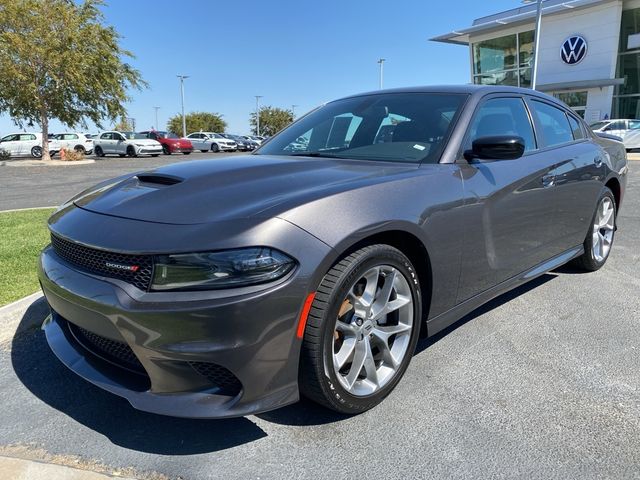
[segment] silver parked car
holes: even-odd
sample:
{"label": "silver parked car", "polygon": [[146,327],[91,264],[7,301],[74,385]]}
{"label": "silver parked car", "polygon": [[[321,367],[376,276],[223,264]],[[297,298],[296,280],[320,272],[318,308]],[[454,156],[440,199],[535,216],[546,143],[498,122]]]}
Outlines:
{"label": "silver parked car", "polygon": [[600,121],[590,124],[590,128],[597,133],[605,133],[609,135],[617,136],[623,139],[630,130],[640,129],[640,120],[636,119],[611,119]]}

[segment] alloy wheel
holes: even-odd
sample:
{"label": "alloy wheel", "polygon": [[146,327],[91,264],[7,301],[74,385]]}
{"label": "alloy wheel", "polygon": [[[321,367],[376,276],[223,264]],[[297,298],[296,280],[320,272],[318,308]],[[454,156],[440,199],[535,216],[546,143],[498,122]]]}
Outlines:
{"label": "alloy wheel", "polygon": [[401,272],[389,265],[380,265],[369,269],[352,285],[341,305],[336,322],[333,337],[333,366],[336,376],[342,387],[354,396],[365,396],[373,394],[385,386],[395,375],[408,352],[413,327],[414,311],[412,292],[407,280]]}
{"label": "alloy wheel", "polygon": [[615,221],[614,214],[615,210],[612,200],[606,196],[600,200],[595,218],[592,234],[592,254],[594,259],[598,262],[602,262],[608,257],[613,239]]}

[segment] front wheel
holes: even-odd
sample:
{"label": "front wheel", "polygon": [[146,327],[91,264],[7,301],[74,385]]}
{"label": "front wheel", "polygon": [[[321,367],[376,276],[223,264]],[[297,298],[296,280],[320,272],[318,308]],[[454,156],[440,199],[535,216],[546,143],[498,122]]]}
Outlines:
{"label": "front wheel", "polygon": [[164,156],[165,155],[171,155],[171,151],[167,144],[163,144],[162,147]]}
{"label": "front wheel", "polygon": [[605,187],[598,201],[589,231],[584,242],[584,253],[573,261],[574,266],[586,271],[595,271],[599,269],[606,263],[612,247],[616,228],[615,224],[616,218],[616,207],[615,198],[611,190]]}
{"label": "front wheel", "polygon": [[42,157],[42,147],[40,146],[33,146],[31,150],[31,156],[34,158],[38,158]]}
{"label": "front wheel", "polygon": [[104,157],[105,154],[100,146],[96,146],[94,149],[94,152],[97,157]]}
{"label": "front wheel", "polygon": [[220,148],[219,147],[216,143],[212,143],[211,147],[211,151],[215,153],[219,152]]}
{"label": "front wheel", "polygon": [[128,146],[126,151],[126,155],[130,157],[134,157],[137,156],[136,153],[135,148],[132,146]]}
{"label": "front wheel", "polygon": [[338,412],[352,414],[363,412],[377,405],[394,389],[408,367],[419,336],[421,316],[421,297],[418,276],[410,261],[402,252],[388,245],[373,245],[358,250],[337,263],[325,276],[317,290],[308,318],[303,340],[300,374],[300,387],[303,395]]}

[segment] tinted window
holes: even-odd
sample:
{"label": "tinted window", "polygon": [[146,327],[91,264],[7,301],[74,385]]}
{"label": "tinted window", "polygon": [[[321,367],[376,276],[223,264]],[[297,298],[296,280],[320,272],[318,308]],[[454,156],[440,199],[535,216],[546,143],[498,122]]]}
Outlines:
{"label": "tinted window", "polygon": [[617,121],[613,122],[607,126],[606,130],[622,130],[626,129],[626,125],[624,121]]}
{"label": "tinted window", "polygon": [[21,134],[19,140],[22,141],[27,141],[36,140],[36,139],[35,135],[31,134]]}
{"label": "tinted window", "polygon": [[519,98],[495,98],[487,101],[480,107],[470,127],[470,136],[467,148],[470,148],[473,140],[481,137],[501,135],[516,135],[522,137],[525,143],[525,151],[530,151],[536,149],[536,144],[532,125],[523,100]]}
{"label": "tinted window", "polygon": [[[408,162],[437,162],[453,124],[453,120],[468,96],[461,94],[415,93],[387,93],[354,97],[331,102],[303,117],[274,137],[259,150],[258,154],[314,156],[369,160]],[[381,130],[387,132],[392,127],[393,132],[382,134]]]}
{"label": "tinted window", "polygon": [[8,135],[2,138],[2,142],[14,141],[18,140],[19,136],[14,134],[10,135]]}
{"label": "tinted window", "polygon": [[629,120],[628,123],[628,128],[631,129],[636,129],[640,128],[640,121],[636,120]]}
{"label": "tinted window", "polygon": [[585,138],[585,135],[583,130],[579,121],[569,114],[568,117],[571,129],[573,134],[573,138],[576,140]]}
{"label": "tinted window", "polygon": [[100,138],[101,139],[109,140],[112,139],[112,134],[110,133],[105,133],[101,135]]}
{"label": "tinted window", "polygon": [[543,139],[545,146],[552,146],[573,141],[573,134],[567,116],[563,110],[545,103],[536,101],[532,101],[532,107],[542,130]]}

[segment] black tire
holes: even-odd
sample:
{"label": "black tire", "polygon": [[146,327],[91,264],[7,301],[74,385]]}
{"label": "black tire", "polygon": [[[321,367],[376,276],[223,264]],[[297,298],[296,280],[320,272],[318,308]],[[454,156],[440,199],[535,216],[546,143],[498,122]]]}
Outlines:
{"label": "black tire", "polygon": [[104,157],[105,155],[101,147],[100,146],[96,146],[95,145],[94,152],[97,157]]}
{"label": "black tire", "polygon": [[220,150],[219,146],[216,143],[212,143],[211,146],[211,151],[215,153],[218,153]]}
{"label": "black tire", "polygon": [[130,145],[130,146],[127,147],[126,151],[126,155],[130,157],[135,157],[137,156],[134,147]]}
{"label": "black tire", "polygon": [[[302,346],[299,376],[300,392],[306,397],[335,411],[346,414],[355,414],[363,412],[377,405],[393,390],[404,374],[410,362],[418,340],[421,323],[421,292],[417,274],[409,259],[400,251],[388,245],[379,244],[362,248],[341,260],[326,274],[317,290],[307,321]],[[347,391],[340,383],[334,370],[332,357],[335,328],[338,313],[344,305],[344,300],[349,290],[367,270],[380,265],[391,266],[403,275],[411,292],[414,307],[413,312],[412,330],[406,352],[393,377],[385,384],[372,394],[364,396],[356,396]]]}
{"label": "black tire", "polygon": [[150,156],[154,157],[158,157],[160,155],[158,154],[153,154]]}
{"label": "black tire", "polygon": [[122,158],[126,157],[126,154],[118,154],[120,158]]}
{"label": "black tire", "polygon": [[183,152],[182,151],[183,155],[188,155],[192,152],[189,151],[187,152]]}
{"label": "black tire", "polygon": [[33,146],[31,150],[31,156],[34,158],[41,158],[42,156],[42,147],[40,146]]}
{"label": "black tire", "polygon": [[167,144],[163,144],[162,147],[164,156],[165,155],[171,155],[171,151]]}
{"label": "black tire", "polygon": [[81,145],[77,145],[74,147],[74,151],[79,152],[77,153],[85,154],[86,152],[85,148]]}
{"label": "black tire", "polygon": [[[615,198],[612,192],[609,188],[605,187],[602,192],[598,200],[594,214],[591,221],[587,235],[583,244],[584,248],[584,253],[575,259],[570,263],[575,267],[583,271],[592,272],[598,270],[606,263],[615,239],[617,208]],[[613,228],[609,245],[609,249],[602,259],[596,258],[594,251],[594,233],[593,226],[595,225],[599,210],[602,206],[603,202],[607,202],[606,198],[613,208]]]}
{"label": "black tire", "polygon": [[208,150],[199,150],[203,153],[209,152],[208,151]]}

